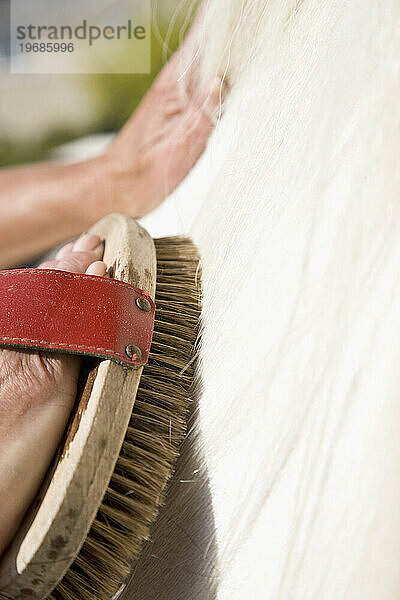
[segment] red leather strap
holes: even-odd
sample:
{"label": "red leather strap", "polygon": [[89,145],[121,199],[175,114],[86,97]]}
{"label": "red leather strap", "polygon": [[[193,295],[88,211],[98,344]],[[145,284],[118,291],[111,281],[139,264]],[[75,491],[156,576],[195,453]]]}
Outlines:
{"label": "red leather strap", "polygon": [[135,367],[145,364],[148,360],[154,324],[155,305],[146,292],[118,280],[83,274],[77,274],[55,270],[21,269],[0,272],[0,346],[57,351],[95,356],[112,360]]}

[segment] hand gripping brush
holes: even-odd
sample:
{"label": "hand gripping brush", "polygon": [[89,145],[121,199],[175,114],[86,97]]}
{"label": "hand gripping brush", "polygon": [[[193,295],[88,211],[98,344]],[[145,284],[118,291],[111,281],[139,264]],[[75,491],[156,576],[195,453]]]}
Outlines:
{"label": "hand gripping brush", "polygon": [[[65,311],[68,331],[78,339],[88,330],[90,339],[79,345],[74,338],[67,345],[60,338],[41,344],[43,337],[50,336],[48,330],[34,331],[7,342],[0,330],[0,343],[10,346],[87,354],[81,372],[81,385],[64,439],[34,503],[0,564],[0,599],[5,600],[110,600],[116,596],[126,580],[156,517],[186,429],[186,418],[191,397],[194,373],[194,348],[198,333],[200,310],[198,275],[199,258],[191,241],[183,238],[167,238],[152,240],[148,233],[132,219],[116,214],[101,219],[91,230],[105,240],[104,260],[110,267],[111,279],[88,276],[64,277],[61,272],[45,271],[42,279],[48,286],[44,302],[62,290],[67,302],[57,301],[58,310]],[[29,283],[37,270],[24,270],[25,284],[21,294],[30,295]],[[69,307],[69,292],[76,297]],[[91,333],[91,325],[95,320],[98,326]],[[45,326],[36,322],[33,329]]]}

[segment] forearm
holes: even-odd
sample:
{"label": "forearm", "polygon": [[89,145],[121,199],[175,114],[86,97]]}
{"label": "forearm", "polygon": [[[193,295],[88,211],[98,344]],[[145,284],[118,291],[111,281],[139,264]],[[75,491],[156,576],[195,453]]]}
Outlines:
{"label": "forearm", "polygon": [[43,252],[66,239],[79,234],[86,229],[106,212],[105,196],[107,192],[104,177],[97,159],[70,165],[55,163],[45,163],[0,170],[0,268],[11,266],[27,260]]}
{"label": "forearm", "polygon": [[214,80],[209,88],[197,89],[195,70],[188,77],[184,95],[179,82],[178,55],[167,63],[137,110],[102,157],[76,164],[66,165],[51,163],[0,170],[0,268],[24,262],[69,238],[81,233],[103,216],[111,212],[121,212],[135,218],[142,217],[153,209],[182,182],[203,151],[221,108],[222,82]]}

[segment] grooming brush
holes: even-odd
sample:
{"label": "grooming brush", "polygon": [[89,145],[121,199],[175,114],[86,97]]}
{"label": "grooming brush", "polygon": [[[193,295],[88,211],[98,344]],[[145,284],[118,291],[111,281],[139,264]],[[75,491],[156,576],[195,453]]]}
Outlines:
{"label": "grooming brush", "polygon": [[154,299],[156,308],[150,355],[146,365],[140,340],[134,339],[124,348],[129,360],[141,364],[131,367],[117,360],[85,358],[81,372],[81,383],[76,402],[63,442],[32,507],[0,565],[0,599],[5,600],[112,600],[123,587],[157,516],[185,432],[194,374],[194,348],[198,332],[200,309],[197,275],[199,260],[191,240],[180,238],[151,239],[147,232],[133,220],[120,215],[108,215],[90,230],[105,240],[104,262],[109,265],[112,282],[119,280],[138,288],[140,293],[136,300],[138,319],[150,319]]}

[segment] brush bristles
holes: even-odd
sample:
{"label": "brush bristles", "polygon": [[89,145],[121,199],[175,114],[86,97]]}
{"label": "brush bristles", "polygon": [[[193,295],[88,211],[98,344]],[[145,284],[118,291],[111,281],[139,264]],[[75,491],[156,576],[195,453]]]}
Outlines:
{"label": "brush bristles", "polygon": [[193,358],[199,323],[200,305],[197,272],[199,262],[196,250],[190,240],[179,238],[163,238],[155,241],[157,256],[156,320],[150,359],[143,371],[129,427],[113,475],[87,539],[71,567],[47,600],[110,600],[119,590],[129,575],[134,561],[139,555],[143,542],[149,538],[150,527],[157,515],[186,429],[187,415],[194,375]]}

